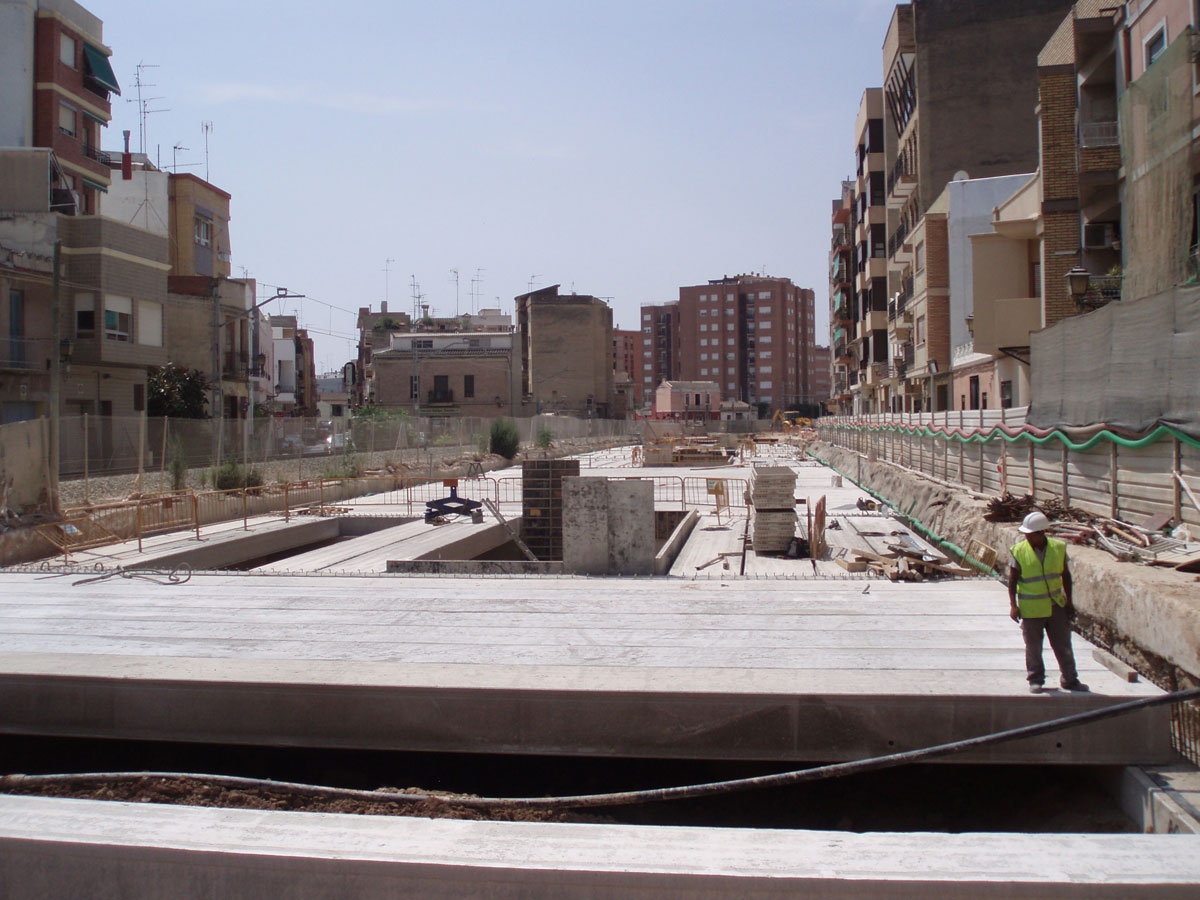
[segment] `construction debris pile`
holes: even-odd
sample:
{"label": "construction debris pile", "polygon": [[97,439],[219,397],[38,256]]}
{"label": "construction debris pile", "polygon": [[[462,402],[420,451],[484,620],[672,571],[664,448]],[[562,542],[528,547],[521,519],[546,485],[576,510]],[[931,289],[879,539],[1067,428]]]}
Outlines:
{"label": "construction debris pile", "polygon": [[788,466],[771,466],[752,468],[749,489],[749,500],[753,510],[751,525],[751,541],[755,553],[784,553],[796,534],[797,520],[794,495],[796,480],[796,472]]}
{"label": "construction debris pile", "polygon": [[1121,560],[1159,566],[1170,566],[1185,571],[1200,571],[1200,542],[1191,542],[1186,527],[1166,533],[1170,520],[1166,515],[1150,516],[1138,524],[1098,515],[1062,504],[1056,497],[1035,502],[1033,496],[1016,497],[1008,493],[989,501],[985,519],[994,522],[1020,522],[1029,512],[1040,510],[1052,521],[1051,534],[1072,544],[1092,546],[1105,550]]}
{"label": "construction debris pile", "polygon": [[835,561],[843,568],[850,572],[868,574],[885,577],[892,581],[904,581],[917,582],[949,576],[967,577],[980,575],[980,571],[962,566],[946,556],[923,547],[905,532],[896,530],[889,533],[897,539],[889,543],[887,553],[878,553],[862,550],[846,550],[843,556],[835,556]]}

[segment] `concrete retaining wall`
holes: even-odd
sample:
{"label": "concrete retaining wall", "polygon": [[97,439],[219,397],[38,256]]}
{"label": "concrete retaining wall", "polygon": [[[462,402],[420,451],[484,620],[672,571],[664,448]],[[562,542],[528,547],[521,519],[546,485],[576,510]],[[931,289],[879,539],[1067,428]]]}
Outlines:
{"label": "concrete retaining wall", "polygon": [[[1164,687],[1172,689],[1200,684],[1200,591],[1194,575],[1118,561],[1108,553],[1088,547],[1069,548],[1079,630]],[[900,513],[913,518],[943,538],[963,548],[973,537],[999,550],[1003,566],[1007,566],[1007,549],[1021,539],[1015,523],[993,523],[985,520],[986,500],[980,495],[957,490],[891,464],[873,461],[858,453],[818,441],[808,446],[809,453],[882,497]],[[1003,607],[996,614],[1008,614]]]}

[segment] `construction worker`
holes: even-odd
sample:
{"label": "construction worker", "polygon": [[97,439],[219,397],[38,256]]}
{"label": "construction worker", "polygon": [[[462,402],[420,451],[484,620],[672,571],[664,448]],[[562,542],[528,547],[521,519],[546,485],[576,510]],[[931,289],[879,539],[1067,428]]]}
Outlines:
{"label": "construction worker", "polygon": [[1037,694],[1043,691],[1045,672],[1043,660],[1043,634],[1048,635],[1050,644],[1059,665],[1061,687],[1069,691],[1087,691],[1088,687],[1079,680],[1071,645],[1072,581],[1068,566],[1065,542],[1047,536],[1050,521],[1041,511],[1033,511],[1025,517],[1019,529],[1027,538],[1011,547],[1012,561],[1009,572],[1010,617],[1021,625],[1026,651],[1027,678],[1030,692]]}

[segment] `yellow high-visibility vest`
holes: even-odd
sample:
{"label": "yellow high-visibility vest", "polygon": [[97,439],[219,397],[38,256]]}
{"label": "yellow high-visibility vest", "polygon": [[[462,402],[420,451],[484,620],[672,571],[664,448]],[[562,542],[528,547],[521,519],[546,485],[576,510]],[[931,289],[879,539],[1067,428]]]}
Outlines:
{"label": "yellow high-visibility vest", "polygon": [[1022,618],[1047,618],[1051,616],[1051,601],[1065,608],[1066,599],[1062,584],[1062,579],[1066,558],[1066,543],[1048,537],[1044,563],[1026,539],[1011,547],[1011,552],[1020,570],[1017,590],[1019,611]]}

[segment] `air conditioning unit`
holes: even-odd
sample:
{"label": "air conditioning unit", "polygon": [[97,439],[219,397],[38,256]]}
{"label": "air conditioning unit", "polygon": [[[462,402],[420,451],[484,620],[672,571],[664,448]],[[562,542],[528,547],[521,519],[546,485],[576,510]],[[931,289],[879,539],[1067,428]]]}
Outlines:
{"label": "air conditioning unit", "polygon": [[1112,247],[1115,239],[1115,229],[1112,223],[1092,223],[1083,225],[1083,245],[1085,249],[1108,249]]}

